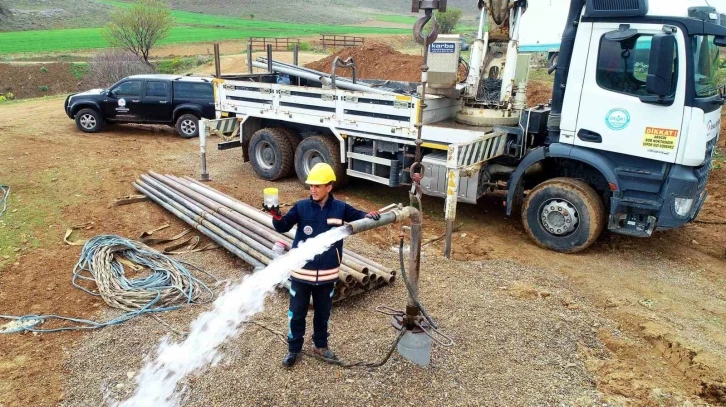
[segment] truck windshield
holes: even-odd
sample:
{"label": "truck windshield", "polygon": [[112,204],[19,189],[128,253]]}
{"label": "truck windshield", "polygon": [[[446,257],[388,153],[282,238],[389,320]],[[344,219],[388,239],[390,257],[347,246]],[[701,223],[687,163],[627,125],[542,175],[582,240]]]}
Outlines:
{"label": "truck windshield", "polygon": [[714,36],[692,36],[692,46],[694,62],[694,77],[696,97],[701,98],[705,98],[718,95],[718,84],[716,80],[719,66],[719,47],[714,44]]}

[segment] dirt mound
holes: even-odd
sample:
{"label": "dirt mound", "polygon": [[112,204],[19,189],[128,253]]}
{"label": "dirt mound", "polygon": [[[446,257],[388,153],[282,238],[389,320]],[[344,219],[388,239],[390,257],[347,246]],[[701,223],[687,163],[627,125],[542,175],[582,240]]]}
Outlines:
{"label": "dirt mound", "polygon": [[18,99],[38,97],[78,91],[81,81],[72,74],[71,68],[71,64],[65,63],[52,63],[48,64],[0,64],[0,94],[12,93]]}
{"label": "dirt mound", "polygon": [[[306,65],[307,68],[325,72],[330,72],[333,60],[337,57],[344,59],[352,57],[356,64],[357,76],[362,79],[369,79],[392,80],[410,82],[418,82],[420,78],[420,67],[422,63],[422,57],[400,53],[388,45],[377,43],[370,43],[362,46],[345,48],[323,59]],[[352,77],[351,69],[338,69],[340,76]]]}
{"label": "dirt mound", "polygon": [[546,104],[552,97],[552,86],[550,83],[541,81],[529,81],[527,88],[527,102],[528,106],[532,107],[536,106],[540,104]]}

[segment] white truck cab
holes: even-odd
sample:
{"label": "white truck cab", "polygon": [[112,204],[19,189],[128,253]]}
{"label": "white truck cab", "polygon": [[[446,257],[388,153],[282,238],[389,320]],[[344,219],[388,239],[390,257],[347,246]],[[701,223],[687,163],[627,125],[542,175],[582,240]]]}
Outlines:
{"label": "white truck cab", "polygon": [[[548,118],[548,142],[526,156],[511,180],[518,185],[518,175],[535,162],[572,168],[559,174],[586,180],[605,200],[608,230],[636,236],[649,236],[655,230],[663,230],[681,226],[696,217],[707,195],[705,187],[715,146],[719,133],[723,96],[716,83],[718,68],[719,44],[726,40],[726,27],[720,26],[720,15],[710,7],[689,7],[686,1],[650,1],[612,2],[573,0],[565,32],[555,81],[553,105]],[[558,234],[545,219],[543,229],[550,229],[550,244],[557,247]],[[510,187],[510,208],[517,191]],[[541,210],[529,215],[546,219]],[[630,8],[618,9],[621,4]]]}

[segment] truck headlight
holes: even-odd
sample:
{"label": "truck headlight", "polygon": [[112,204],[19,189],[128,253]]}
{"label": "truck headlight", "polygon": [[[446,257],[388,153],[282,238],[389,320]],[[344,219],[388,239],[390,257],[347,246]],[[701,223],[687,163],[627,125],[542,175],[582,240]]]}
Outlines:
{"label": "truck headlight", "polygon": [[694,202],[694,198],[684,198],[676,197],[674,202],[674,206],[676,214],[681,217],[686,217],[690,212],[692,208]]}

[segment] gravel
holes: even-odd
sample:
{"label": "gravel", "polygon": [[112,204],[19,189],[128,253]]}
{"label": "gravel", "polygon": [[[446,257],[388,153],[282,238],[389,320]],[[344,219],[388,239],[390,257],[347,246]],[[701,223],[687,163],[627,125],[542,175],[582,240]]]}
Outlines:
{"label": "gravel", "polygon": [[[274,335],[253,325],[249,326],[236,338],[224,344],[222,361],[180,384],[184,390],[185,406],[390,405],[512,405],[592,405],[601,403],[592,378],[585,369],[582,348],[589,355],[607,354],[597,338],[597,330],[608,326],[585,300],[567,289],[562,277],[507,261],[446,261],[430,248],[425,248],[422,259],[420,288],[422,302],[455,344],[452,348],[433,347],[430,367],[416,366],[395,353],[386,365],[376,369],[342,369],[304,356],[292,370],[283,369],[280,364],[287,347]],[[151,317],[140,317],[131,322],[88,333],[67,355],[65,393],[61,406],[93,406],[128,398],[134,390],[134,377],[163,335],[180,338]],[[342,302],[335,307],[331,319],[331,348],[345,361],[376,361],[386,352],[395,336],[389,318],[374,311],[376,305],[388,305],[401,310],[405,304],[405,287],[399,279],[395,284]],[[223,279],[235,280],[247,272],[243,264],[222,250],[180,256]],[[287,293],[277,292],[266,300],[266,309],[254,319],[280,332],[286,331]],[[371,245],[355,235],[347,240],[347,246],[388,266],[395,267],[397,257],[392,251]],[[177,330],[186,330],[192,320],[211,306],[202,305],[162,314],[161,318]],[[110,309],[100,319],[116,315]]]}

